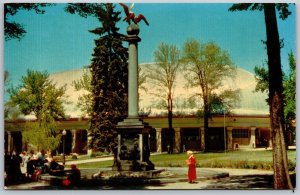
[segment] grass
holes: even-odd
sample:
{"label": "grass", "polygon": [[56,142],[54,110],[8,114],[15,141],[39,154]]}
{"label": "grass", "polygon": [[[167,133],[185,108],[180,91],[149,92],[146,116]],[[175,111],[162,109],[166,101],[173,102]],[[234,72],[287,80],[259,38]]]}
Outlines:
{"label": "grass", "polygon": [[[232,151],[225,153],[198,153],[194,154],[197,160],[197,167],[222,168],[240,168],[257,169],[272,170],[272,151],[266,151]],[[157,167],[186,167],[185,160],[187,159],[187,155],[184,153],[179,154],[164,154],[151,156],[150,159],[155,165]],[[78,164],[78,168],[100,168],[109,167],[114,163],[111,161],[105,161],[103,162],[96,162],[92,163]],[[289,169],[291,170],[295,169],[296,163],[296,150],[289,150],[288,153],[289,165]]]}

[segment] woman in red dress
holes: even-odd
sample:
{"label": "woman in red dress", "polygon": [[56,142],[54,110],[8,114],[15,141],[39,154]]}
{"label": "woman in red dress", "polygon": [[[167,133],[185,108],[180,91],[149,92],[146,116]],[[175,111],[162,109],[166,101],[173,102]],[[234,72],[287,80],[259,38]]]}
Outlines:
{"label": "woman in red dress", "polygon": [[194,156],[192,151],[187,151],[188,159],[187,161],[186,159],[186,162],[189,168],[188,169],[188,179],[189,183],[195,183],[196,177],[196,158]]}

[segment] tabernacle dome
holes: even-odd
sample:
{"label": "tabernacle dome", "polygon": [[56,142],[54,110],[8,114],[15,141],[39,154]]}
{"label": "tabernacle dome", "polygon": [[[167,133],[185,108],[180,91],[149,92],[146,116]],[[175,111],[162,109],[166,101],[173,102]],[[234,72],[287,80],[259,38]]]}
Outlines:
{"label": "tabernacle dome", "polygon": [[[240,89],[240,102],[233,108],[232,113],[238,115],[269,115],[269,108],[266,101],[267,97],[267,93],[255,92],[256,81],[253,74],[241,68],[237,68],[236,74],[236,78],[229,78],[223,81],[223,85],[222,89],[230,88],[235,90],[236,89]],[[80,109],[77,105],[79,96],[87,92],[83,90],[79,91],[76,91],[73,85],[73,81],[79,80],[83,75],[83,69],[78,69],[76,70],[72,70],[50,74],[50,79],[59,86],[67,85],[66,93],[67,99],[70,103],[65,105],[66,113],[69,117],[74,118],[81,117],[82,113]],[[186,87],[187,82],[184,77],[186,76],[182,71],[178,73],[174,91],[174,99],[173,104],[176,105],[172,113],[181,112],[186,114],[190,114],[197,111],[201,105],[199,105],[195,108],[184,108],[183,103],[185,101],[200,89],[192,89]],[[140,110],[147,112],[151,109],[150,116],[156,116],[167,111],[163,109],[158,109],[153,106],[158,102],[157,95],[153,94],[158,91],[155,86],[154,86],[147,80],[142,86],[148,90],[139,90],[139,96],[140,100],[139,104]],[[146,64],[140,64],[142,69],[153,63],[148,63]]]}

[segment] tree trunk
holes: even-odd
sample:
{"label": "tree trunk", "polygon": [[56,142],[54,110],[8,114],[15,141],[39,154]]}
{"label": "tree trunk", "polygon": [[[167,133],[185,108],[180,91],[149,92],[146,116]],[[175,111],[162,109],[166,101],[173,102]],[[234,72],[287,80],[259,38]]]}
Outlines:
{"label": "tree trunk", "polygon": [[172,124],[172,100],[170,96],[169,95],[168,102],[168,118],[169,134],[169,148],[168,153],[171,154],[173,153],[174,146],[173,141],[173,136],[174,136]]}
{"label": "tree trunk", "polygon": [[209,108],[208,97],[207,93],[203,93],[204,110],[204,135],[205,145],[204,152],[206,152],[210,149],[207,146],[209,145],[207,144],[209,140],[208,138],[208,134],[209,126],[208,128],[209,112]]}
{"label": "tree trunk", "polygon": [[291,182],[288,170],[288,166],[287,157],[284,132],[285,134],[283,97],[282,74],[280,58],[280,46],[278,30],[276,16],[275,8],[275,4],[264,4],[264,11],[266,27],[267,43],[268,64],[269,74],[269,96],[270,114],[272,134],[273,156],[274,182],[274,189],[289,189],[293,188]]}

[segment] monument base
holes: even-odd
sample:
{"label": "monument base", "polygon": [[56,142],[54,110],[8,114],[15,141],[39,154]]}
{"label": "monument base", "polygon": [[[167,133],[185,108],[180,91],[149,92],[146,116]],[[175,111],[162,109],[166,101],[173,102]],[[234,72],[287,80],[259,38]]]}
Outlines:
{"label": "monument base", "polygon": [[112,168],[113,171],[147,171],[154,170],[154,164],[150,161],[146,162],[140,161],[122,160],[120,160],[115,163]]}
{"label": "monument base", "polygon": [[113,166],[113,170],[122,171],[143,171],[154,170],[154,164],[149,160],[150,154],[150,148],[149,133],[151,129],[148,123],[144,123],[141,119],[137,118],[127,118],[123,121],[118,123],[117,127],[118,135],[118,141],[117,160]]}

